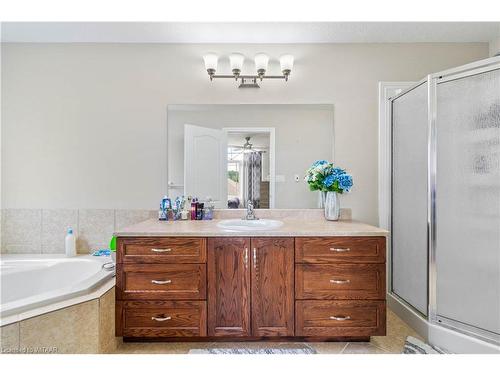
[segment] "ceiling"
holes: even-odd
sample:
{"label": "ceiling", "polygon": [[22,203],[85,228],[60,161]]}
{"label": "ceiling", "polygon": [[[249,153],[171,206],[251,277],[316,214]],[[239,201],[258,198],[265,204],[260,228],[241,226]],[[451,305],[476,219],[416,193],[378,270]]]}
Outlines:
{"label": "ceiling", "polygon": [[57,43],[86,42],[109,43],[400,43],[423,42],[488,42],[500,36],[500,22],[335,22],[231,23],[182,23],[160,22],[13,22],[2,23],[1,36],[2,42]]}

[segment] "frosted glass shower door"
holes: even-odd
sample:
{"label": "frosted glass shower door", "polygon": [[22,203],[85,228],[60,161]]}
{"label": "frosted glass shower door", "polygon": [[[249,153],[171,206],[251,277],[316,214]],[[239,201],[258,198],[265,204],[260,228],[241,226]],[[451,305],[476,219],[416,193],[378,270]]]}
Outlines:
{"label": "frosted glass shower door", "polygon": [[392,207],[391,230],[391,260],[392,292],[394,293],[423,314],[427,316],[428,286],[428,257],[427,216],[428,136],[427,83],[424,82],[406,93],[394,99],[392,103]]}
{"label": "frosted glass shower door", "polygon": [[436,312],[438,321],[450,320],[500,335],[500,69],[437,82],[436,143],[436,204],[435,245],[436,267]]}

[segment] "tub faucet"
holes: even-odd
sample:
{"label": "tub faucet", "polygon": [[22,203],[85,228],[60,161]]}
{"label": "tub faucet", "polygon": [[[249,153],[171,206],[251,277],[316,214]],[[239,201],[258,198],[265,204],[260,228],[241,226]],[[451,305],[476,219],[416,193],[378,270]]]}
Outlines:
{"label": "tub faucet", "polygon": [[248,200],[247,204],[247,208],[246,215],[244,219],[247,220],[258,220],[258,219],[255,215],[254,210],[254,206],[252,201],[250,200]]}

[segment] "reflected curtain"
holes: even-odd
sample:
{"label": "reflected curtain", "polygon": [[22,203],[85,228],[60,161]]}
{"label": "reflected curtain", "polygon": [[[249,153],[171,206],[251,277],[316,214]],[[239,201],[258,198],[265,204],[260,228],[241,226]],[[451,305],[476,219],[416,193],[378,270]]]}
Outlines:
{"label": "reflected curtain", "polygon": [[260,189],[262,165],[262,156],[260,152],[253,151],[255,152],[249,152],[244,154],[243,163],[243,179],[244,177],[243,186],[243,206],[246,207],[248,201],[251,200],[255,208],[260,208]]}

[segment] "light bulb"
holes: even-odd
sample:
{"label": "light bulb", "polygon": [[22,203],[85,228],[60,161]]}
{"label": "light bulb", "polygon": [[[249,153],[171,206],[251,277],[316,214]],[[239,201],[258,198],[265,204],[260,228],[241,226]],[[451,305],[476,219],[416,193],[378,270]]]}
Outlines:
{"label": "light bulb", "polygon": [[212,80],[212,77],[215,73],[217,69],[218,60],[218,56],[214,53],[209,53],[203,56],[205,67]]}
{"label": "light bulb", "polygon": [[255,65],[258,74],[261,78],[262,80],[262,77],[265,73],[267,69],[269,60],[269,56],[263,53],[259,53],[254,56]]}
{"label": "light bulb", "polygon": [[285,54],[280,57],[280,62],[281,70],[287,81],[289,74],[290,74],[293,67],[294,62],[294,58],[293,55],[289,54]]}
{"label": "light bulb", "polygon": [[229,56],[231,69],[233,74],[237,77],[241,72],[245,56],[239,53],[233,53]]}

